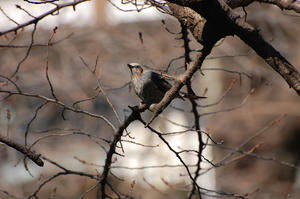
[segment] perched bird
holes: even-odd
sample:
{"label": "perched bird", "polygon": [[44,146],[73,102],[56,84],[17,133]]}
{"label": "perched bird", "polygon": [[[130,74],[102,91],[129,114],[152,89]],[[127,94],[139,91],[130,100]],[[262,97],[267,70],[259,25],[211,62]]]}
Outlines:
{"label": "perched bird", "polygon": [[[159,74],[153,71],[146,69],[144,69],[142,65],[137,63],[131,63],[126,65],[130,68],[131,76],[131,82],[137,96],[141,99],[143,104],[151,105],[151,104],[155,103],[159,103],[162,99],[167,91],[171,88],[171,84]],[[182,96],[178,94],[176,97],[183,99],[184,96]],[[196,98],[207,98],[205,97],[200,97],[196,96]],[[190,96],[185,96],[188,97]]]}

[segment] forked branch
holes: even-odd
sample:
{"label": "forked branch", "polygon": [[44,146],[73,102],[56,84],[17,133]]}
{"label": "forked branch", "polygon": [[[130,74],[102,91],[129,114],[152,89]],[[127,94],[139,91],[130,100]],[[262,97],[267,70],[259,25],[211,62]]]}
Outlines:
{"label": "forked branch", "polygon": [[248,45],[269,65],[285,79],[289,86],[295,90],[300,96],[300,75],[294,66],[275,49],[272,45],[265,41],[257,30],[247,23],[222,0],[168,0],[169,4],[168,5],[172,11],[174,16],[186,25],[190,30],[199,43],[214,41],[216,37],[221,38],[232,35],[236,35]]}

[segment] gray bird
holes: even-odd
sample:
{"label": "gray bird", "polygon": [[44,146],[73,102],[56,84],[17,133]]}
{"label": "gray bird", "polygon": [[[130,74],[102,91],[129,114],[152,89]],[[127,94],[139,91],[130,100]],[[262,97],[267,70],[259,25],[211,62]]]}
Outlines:
{"label": "gray bird", "polygon": [[[126,65],[130,68],[131,76],[131,82],[137,96],[141,99],[143,104],[151,105],[151,104],[155,103],[159,103],[162,99],[167,91],[171,88],[171,84],[166,80],[159,74],[155,72],[150,70],[145,69],[144,70],[142,65],[137,63],[131,63]],[[176,97],[183,99],[183,96],[182,96],[178,94]],[[207,98],[205,97],[200,97],[196,96],[197,99],[202,98]],[[190,96],[185,96],[188,97]]]}

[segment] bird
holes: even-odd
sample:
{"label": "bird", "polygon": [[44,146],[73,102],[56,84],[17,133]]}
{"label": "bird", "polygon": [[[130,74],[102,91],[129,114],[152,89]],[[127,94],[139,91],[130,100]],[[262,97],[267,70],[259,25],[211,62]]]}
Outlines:
{"label": "bird", "polygon": [[[165,94],[172,86],[162,75],[151,70],[147,69],[142,65],[138,63],[130,63],[126,65],[129,67],[131,75],[131,83],[137,96],[141,99],[143,104],[149,105],[159,103],[163,98]],[[183,95],[178,94],[174,97],[184,100],[183,96],[184,97],[189,97],[187,94]],[[207,98],[205,97],[193,96],[193,98],[197,99],[202,98]]]}

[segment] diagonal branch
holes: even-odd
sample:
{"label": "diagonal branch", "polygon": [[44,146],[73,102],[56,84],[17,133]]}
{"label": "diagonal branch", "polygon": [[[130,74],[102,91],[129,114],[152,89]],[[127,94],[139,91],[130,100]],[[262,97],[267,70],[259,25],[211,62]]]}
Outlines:
{"label": "diagonal branch", "polygon": [[[288,85],[296,91],[300,96],[300,75],[296,68],[283,57],[273,46],[263,39],[257,30],[247,23],[222,0],[168,0],[170,9],[172,10],[174,16],[185,23],[199,43],[204,42],[208,42],[215,37],[223,38],[223,37],[231,35],[236,35],[248,45],[269,65],[284,78]],[[204,18],[202,21],[200,15]]]}
{"label": "diagonal branch", "polygon": [[189,81],[190,81],[194,73],[199,69],[200,69],[204,60],[210,53],[215,43],[211,42],[207,43],[209,44],[204,45],[202,49],[198,54],[195,61],[191,64],[188,65],[187,69],[183,75],[176,80],[174,84],[171,88],[165,95],[163,99],[157,104],[152,104],[149,109],[154,113],[152,117],[146,126],[147,126],[165,109],[183,86]]}
{"label": "diagonal branch", "polygon": [[44,163],[41,159],[40,157],[41,155],[30,150],[24,146],[12,140],[1,135],[0,136],[0,142],[1,142],[13,148],[22,153],[27,157],[29,158],[38,165],[38,166],[43,167]]}

